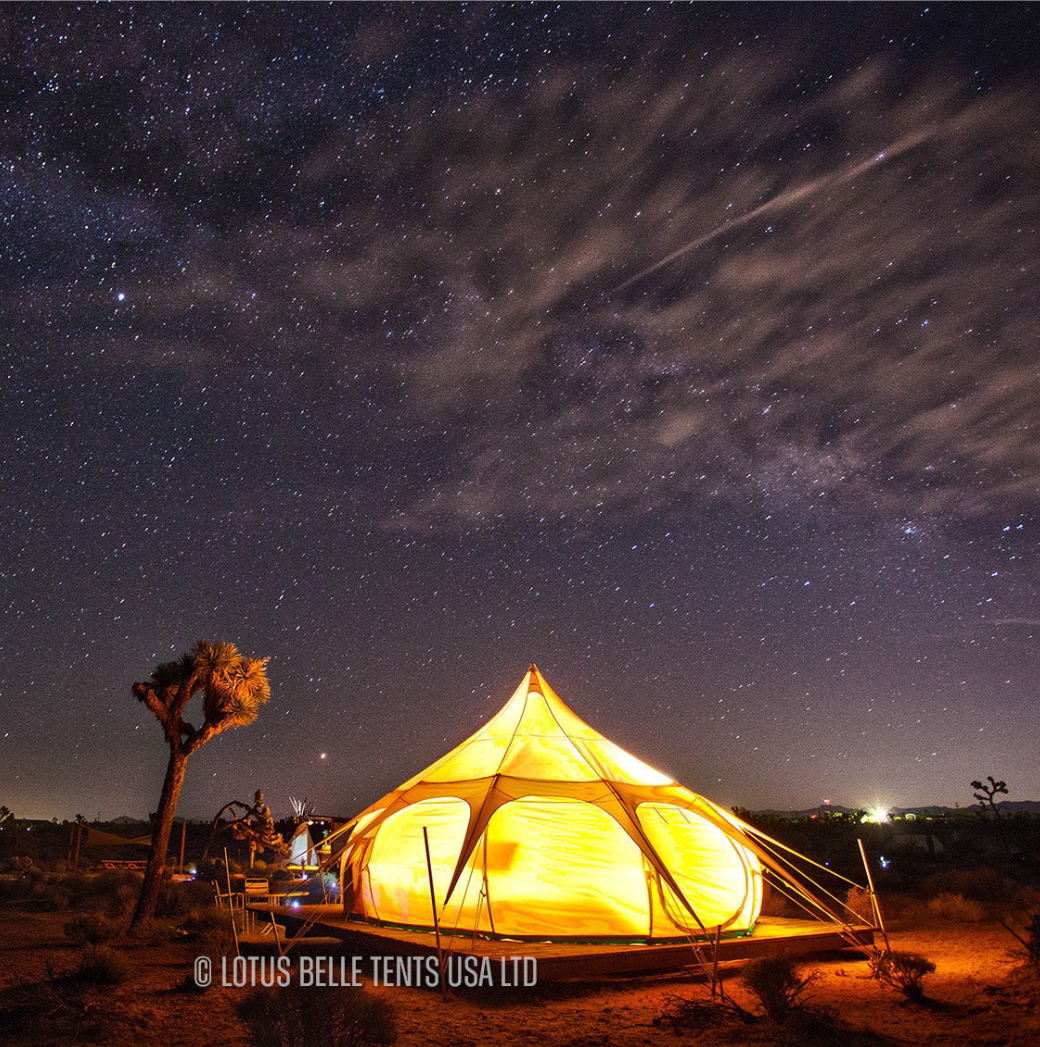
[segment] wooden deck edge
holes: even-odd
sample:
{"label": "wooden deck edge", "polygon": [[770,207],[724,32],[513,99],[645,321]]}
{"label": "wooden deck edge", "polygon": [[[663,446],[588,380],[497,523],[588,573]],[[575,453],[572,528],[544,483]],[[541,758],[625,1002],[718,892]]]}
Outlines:
{"label": "wooden deck edge", "polygon": [[[544,944],[528,949],[528,943],[515,942],[510,951],[517,957],[536,954],[538,982],[594,978],[602,976],[667,972],[696,964],[692,945],[679,944],[599,948],[595,945],[562,947],[558,953],[548,953]],[[302,932],[306,935],[337,939],[355,955],[420,956],[437,955],[434,941],[417,940],[417,936],[399,937],[386,933],[370,933],[354,925],[316,920],[295,910],[282,907],[256,907],[264,914],[272,912],[290,938]],[[835,925],[822,925],[819,931],[727,939],[720,942],[718,960],[723,963],[783,954],[797,956],[855,948],[870,948],[875,934],[870,927],[855,927],[852,941]],[[480,941],[444,939],[453,956],[480,952]],[[711,957],[711,944],[701,945],[702,955]]]}

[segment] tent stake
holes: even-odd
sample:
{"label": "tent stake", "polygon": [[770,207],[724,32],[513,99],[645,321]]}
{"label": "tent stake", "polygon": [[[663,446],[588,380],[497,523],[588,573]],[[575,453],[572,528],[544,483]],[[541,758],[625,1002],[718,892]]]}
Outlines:
{"label": "tent stake", "polygon": [[881,932],[884,941],[887,955],[892,952],[887,933],[884,926],[880,908],[862,839],[857,840],[869,887],[872,907],[877,925]]}
{"label": "tent stake", "polygon": [[439,927],[431,857],[428,839],[427,827],[423,826],[423,832],[425,853],[428,872],[433,919],[440,977],[442,999],[447,1001],[447,988],[445,979],[444,962],[440,939]]}

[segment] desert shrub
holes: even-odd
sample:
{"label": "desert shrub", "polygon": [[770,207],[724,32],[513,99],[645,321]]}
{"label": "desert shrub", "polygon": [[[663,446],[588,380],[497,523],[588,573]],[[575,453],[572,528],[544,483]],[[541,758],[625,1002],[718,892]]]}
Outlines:
{"label": "desert shrub", "polygon": [[1040,890],[1033,886],[1025,886],[1019,888],[1015,893],[1011,905],[1016,912],[1032,912],[1034,909],[1040,911]]}
{"label": "desert shrub", "polygon": [[1040,904],[1028,902],[1018,912],[1018,917],[1024,924],[1021,930],[1016,930],[1010,923],[1003,920],[999,921],[1010,934],[1017,940],[1024,950],[1026,959],[1036,974],[1040,976]]}
{"label": "desert shrub", "polygon": [[761,914],[765,916],[784,917],[795,917],[803,915],[803,911],[784,894],[765,881],[762,901]]}
{"label": "desert shrub", "polygon": [[902,952],[894,952],[891,957],[891,977],[893,984],[909,998],[913,1000],[920,1000],[924,997],[923,980],[926,975],[935,971],[935,964],[926,958],[917,954]]}
{"label": "desert shrub", "polygon": [[1019,939],[1025,948],[1028,960],[1037,972],[1040,973],[1040,908],[1031,913],[1027,920],[1023,935]]}
{"label": "desert shrub", "polygon": [[187,915],[197,907],[213,900],[213,889],[209,884],[190,882],[177,883],[165,879],[161,885],[156,910],[157,915],[164,917],[177,918]]}
{"label": "desert shrub", "polygon": [[16,874],[11,876],[0,879],[0,906],[12,905],[24,901],[30,897],[32,893],[31,883],[24,874]]}
{"label": "desert shrub", "polygon": [[125,955],[106,945],[88,945],[72,978],[78,982],[93,985],[118,985],[128,980],[133,972],[133,966]]}
{"label": "desert shrub", "polygon": [[229,922],[226,921],[222,924],[214,927],[198,935],[195,940],[199,955],[206,955],[213,959],[223,956],[233,955],[235,951],[235,937]]}
{"label": "desert shrub", "polygon": [[849,910],[867,924],[873,926],[875,917],[869,890],[854,885],[848,889],[845,904]]}
{"label": "desert shrub", "polygon": [[905,894],[885,894],[883,906],[883,915],[885,919],[917,919],[925,915],[927,911],[926,903],[911,895]]}
{"label": "desert shrub", "polygon": [[196,882],[203,883],[217,883],[222,891],[226,891],[227,874],[223,860],[212,858],[197,863]]}
{"label": "desert shrub", "polygon": [[53,912],[68,906],[70,894],[63,881],[30,863],[24,870],[15,873],[11,879],[4,880],[0,892],[0,901],[7,904],[25,902],[38,912]]}
{"label": "desert shrub", "polygon": [[160,946],[169,942],[177,932],[177,923],[171,920],[155,917],[138,922],[134,929],[134,938],[141,943],[152,946]]}
{"label": "desert shrub", "polygon": [[121,925],[115,921],[107,918],[98,913],[93,912],[75,915],[64,924],[64,932],[65,936],[79,943],[101,944],[117,936],[121,930]]}
{"label": "desert shrub", "polygon": [[943,893],[930,899],[927,904],[928,911],[932,916],[942,919],[958,922],[979,922],[986,918],[986,911],[982,904],[976,901],[959,894]]}
{"label": "desert shrub", "polygon": [[302,987],[295,982],[284,988],[264,988],[252,990],[235,1008],[250,1030],[250,1042],[256,1047],[295,1047],[298,1043],[316,1047],[370,1047],[395,1043],[397,1034],[393,1007],[386,1000],[374,996],[361,987]]}
{"label": "desert shrub", "polygon": [[221,910],[212,904],[195,908],[180,923],[180,929],[187,933],[199,955],[206,955],[212,958],[232,954],[235,950],[234,934],[231,927],[231,918],[228,910]]}
{"label": "desert shrub", "polygon": [[655,1027],[670,1028],[677,1036],[689,1031],[697,1031],[719,1026],[736,1024],[738,1020],[744,1024],[752,1024],[758,1021],[756,1017],[730,1001],[711,1000],[676,994],[668,994],[664,999],[666,1006],[665,1010],[651,1021]]}
{"label": "desert shrub", "polygon": [[923,891],[926,897],[934,897],[944,894],[959,895],[972,901],[988,904],[1004,904],[1011,901],[1015,892],[1014,884],[991,868],[982,867],[970,869],[949,869],[934,873],[926,879],[923,885]]}
{"label": "desert shrub", "polygon": [[33,1043],[63,1043],[78,1040],[90,1011],[82,986],[68,980],[51,976],[46,979],[14,986],[3,993],[3,999],[0,1005],[0,1026],[6,1035],[27,1037]]}
{"label": "desert shrub", "polygon": [[229,924],[228,910],[220,909],[211,902],[195,906],[184,916],[179,921],[180,928],[190,934],[196,934],[206,931],[219,924]]}
{"label": "desert shrub", "polygon": [[69,884],[78,907],[121,915],[127,913],[139,894],[142,879],[141,874],[127,869],[114,869],[80,878],[78,884]]}
{"label": "desert shrub", "polygon": [[34,866],[33,860],[27,856],[15,855],[6,858],[0,859],[0,873],[13,873],[21,875],[31,870]]}
{"label": "desert shrub", "polygon": [[119,885],[114,889],[106,907],[106,911],[110,918],[117,919],[129,917],[135,906],[140,893],[140,885]]}
{"label": "desert shrub", "polygon": [[[82,873],[70,873],[60,877],[61,888],[80,900],[89,896],[89,879],[87,875]],[[35,890],[36,894],[41,896],[53,890],[59,882],[59,877],[41,876],[41,881]]]}
{"label": "desert shrub", "polygon": [[871,962],[872,973],[875,978],[896,988],[913,1001],[921,1001],[924,997],[923,980],[926,975],[935,971],[935,964],[921,955],[907,952],[894,951],[890,953],[877,952]]}
{"label": "desert shrub", "polygon": [[72,892],[63,886],[52,884],[43,885],[39,891],[34,891],[31,900],[32,907],[38,912],[58,912],[67,910],[72,907],[73,897]]}
{"label": "desert shrub", "polygon": [[775,1022],[782,1023],[788,1019],[802,996],[816,977],[815,971],[803,978],[792,958],[784,955],[753,959],[743,969],[741,979],[743,983],[759,1001],[766,1015]]}

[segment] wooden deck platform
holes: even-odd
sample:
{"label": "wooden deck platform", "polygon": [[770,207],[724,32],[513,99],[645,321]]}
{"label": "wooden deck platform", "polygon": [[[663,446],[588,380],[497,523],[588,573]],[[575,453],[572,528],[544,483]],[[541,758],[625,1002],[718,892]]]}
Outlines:
{"label": "wooden deck platform", "polygon": [[[653,945],[539,942],[490,940],[475,936],[442,936],[442,944],[452,958],[488,957],[494,965],[520,957],[534,957],[537,962],[537,977],[540,982],[659,972],[680,969],[696,962],[690,943]],[[354,956],[404,956],[437,957],[435,937],[432,932],[403,930],[347,921],[339,905],[308,905],[296,907],[274,906],[251,906],[258,918],[268,922],[272,915],[290,938],[300,934],[340,940],[343,950]],[[745,937],[724,939],[719,943],[719,964],[784,953],[793,956],[855,947],[837,924],[828,924],[816,920],[761,917],[752,934]],[[868,949],[873,943],[874,930],[866,925],[853,928],[855,945]],[[711,961],[712,943],[701,945],[702,955]]]}

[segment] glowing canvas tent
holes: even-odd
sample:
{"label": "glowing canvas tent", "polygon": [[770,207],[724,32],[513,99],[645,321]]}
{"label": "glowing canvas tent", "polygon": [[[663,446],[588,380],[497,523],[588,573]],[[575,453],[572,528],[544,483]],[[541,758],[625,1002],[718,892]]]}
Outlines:
{"label": "glowing canvas tent", "polygon": [[[347,917],[412,928],[434,927],[425,837],[428,843],[440,928],[509,938],[598,939],[660,941],[748,932],[760,914],[764,871],[775,881],[788,878],[782,866],[762,844],[767,839],[734,816],[627,753],[586,724],[562,702],[533,665],[501,712],[459,746],[360,814],[348,826],[349,839],[340,855],[343,902]],[[790,880],[791,893],[805,896],[802,886]]]}

